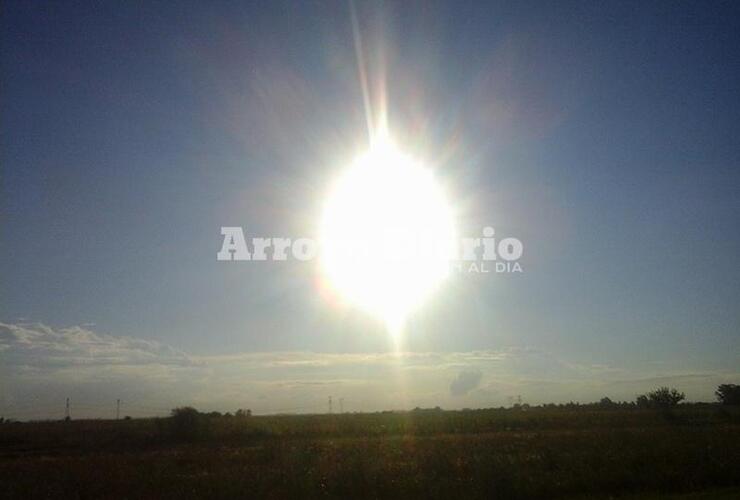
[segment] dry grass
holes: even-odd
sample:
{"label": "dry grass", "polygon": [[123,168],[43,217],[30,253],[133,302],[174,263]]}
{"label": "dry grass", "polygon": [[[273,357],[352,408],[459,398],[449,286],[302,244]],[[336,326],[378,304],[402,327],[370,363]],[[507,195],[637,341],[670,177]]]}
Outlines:
{"label": "dry grass", "polygon": [[[560,497],[602,498],[617,495],[654,495],[740,486],[740,422],[736,413],[718,413],[715,408],[686,408],[667,416],[648,410],[586,410],[532,409],[528,411],[497,410],[339,415],[252,417],[244,419],[205,418],[194,432],[184,437],[173,432],[168,420],[94,421],[4,424],[0,428],[0,498],[63,498],[324,497],[358,498],[417,497],[553,498]],[[729,495],[735,496],[740,490],[731,489]]]}

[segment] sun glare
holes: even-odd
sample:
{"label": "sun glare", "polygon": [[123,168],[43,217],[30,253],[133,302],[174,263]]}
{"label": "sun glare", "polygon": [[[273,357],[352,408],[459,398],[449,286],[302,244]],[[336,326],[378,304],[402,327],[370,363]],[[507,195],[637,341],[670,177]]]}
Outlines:
{"label": "sun glare", "polygon": [[336,181],[325,204],[321,227],[323,272],[335,289],[348,301],[383,320],[396,341],[406,318],[440,283],[448,275],[449,257],[455,238],[453,215],[442,188],[430,170],[398,149],[388,137],[375,140],[369,151],[358,157]]}

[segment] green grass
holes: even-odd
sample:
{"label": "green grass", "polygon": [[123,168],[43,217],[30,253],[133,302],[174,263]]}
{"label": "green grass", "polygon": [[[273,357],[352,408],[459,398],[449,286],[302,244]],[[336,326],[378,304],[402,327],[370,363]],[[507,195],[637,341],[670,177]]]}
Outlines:
{"label": "green grass", "polygon": [[203,418],[185,435],[166,418],[123,421],[85,421],[7,424],[0,425],[0,498],[97,498],[230,497],[456,498],[676,498],[695,499],[740,497],[740,421],[738,412],[720,412],[710,407],[685,407],[668,415],[653,411],[629,409],[599,410],[531,409],[527,411],[487,410],[456,412],[426,412],[232,418]]}

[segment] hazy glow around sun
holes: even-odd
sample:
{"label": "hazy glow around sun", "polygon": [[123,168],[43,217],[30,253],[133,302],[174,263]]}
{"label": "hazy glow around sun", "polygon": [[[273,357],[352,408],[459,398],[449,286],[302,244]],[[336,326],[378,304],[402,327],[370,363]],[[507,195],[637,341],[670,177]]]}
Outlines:
{"label": "hazy glow around sun", "polygon": [[322,255],[321,265],[324,274],[336,290],[348,301],[385,321],[394,336],[398,334],[405,319],[449,273],[449,259],[455,240],[453,213],[442,189],[430,170],[398,149],[387,136],[376,141],[368,151],[361,155],[342,173],[333,186],[325,205],[321,225]]}

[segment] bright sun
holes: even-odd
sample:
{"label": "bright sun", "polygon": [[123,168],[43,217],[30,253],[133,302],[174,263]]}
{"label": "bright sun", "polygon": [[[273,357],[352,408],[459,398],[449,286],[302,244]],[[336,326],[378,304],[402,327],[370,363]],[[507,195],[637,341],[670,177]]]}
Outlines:
{"label": "bright sun", "polygon": [[399,150],[389,138],[375,140],[370,150],[356,159],[334,184],[327,200],[321,222],[322,256],[322,271],[337,291],[348,301],[385,321],[394,338],[398,335],[407,316],[449,273],[449,258],[455,239],[453,215],[442,188],[428,169]]}

